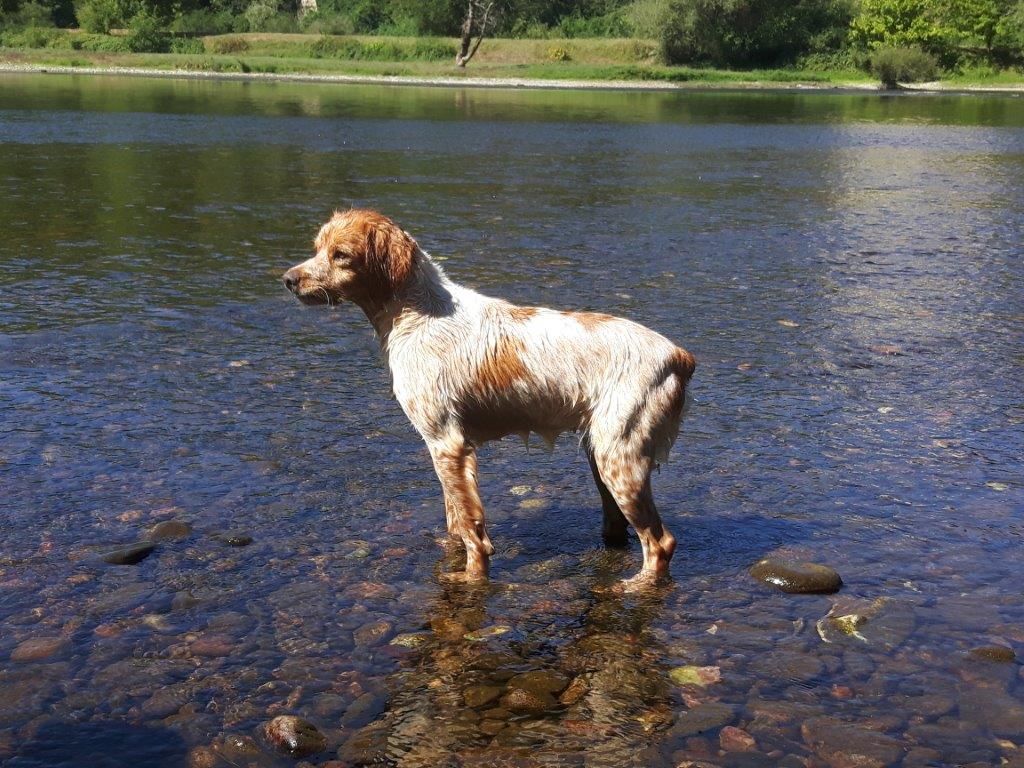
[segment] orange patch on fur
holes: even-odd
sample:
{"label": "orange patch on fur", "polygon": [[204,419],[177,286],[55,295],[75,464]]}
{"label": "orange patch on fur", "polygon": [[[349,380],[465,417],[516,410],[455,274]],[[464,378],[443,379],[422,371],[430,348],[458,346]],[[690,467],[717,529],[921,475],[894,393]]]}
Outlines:
{"label": "orange patch on fur", "polygon": [[571,312],[566,314],[568,314],[579,322],[586,330],[591,331],[595,329],[599,326],[607,322],[614,320],[615,318],[607,314],[590,312]]}
{"label": "orange patch on fur", "polygon": [[316,251],[326,249],[329,256],[340,253],[352,259],[354,268],[360,273],[359,297],[380,304],[390,299],[412,273],[418,247],[413,239],[384,215],[372,210],[354,209],[346,212],[336,212],[320,231],[315,242]]}
{"label": "orange patch on fur", "polygon": [[513,337],[503,336],[492,353],[485,356],[478,371],[479,382],[487,389],[500,391],[508,389],[515,381],[526,378],[527,370],[522,360],[522,355],[524,348],[521,341]]}
{"label": "orange patch on fur", "polygon": [[538,310],[533,307],[515,306],[508,310],[508,315],[513,319],[520,322],[525,321],[537,314]]}

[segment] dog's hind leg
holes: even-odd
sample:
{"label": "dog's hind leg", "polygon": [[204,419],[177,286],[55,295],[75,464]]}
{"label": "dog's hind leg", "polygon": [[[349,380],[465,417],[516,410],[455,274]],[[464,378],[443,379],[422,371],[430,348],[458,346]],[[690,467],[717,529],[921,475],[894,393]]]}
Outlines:
{"label": "dog's hind leg", "polygon": [[467,560],[466,571],[460,574],[446,574],[447,579],[453,581],[469,581],[486,580],[489,567],[489,556],[493,550],[485,528],[483,507],[479,495],[476,479],[476,460],[473,447],[459,435],[449,437],[442,441],[428,444],[436,472],[443,487],[446,501],[446,513],[452,512],[453,522],[448,529],[461,537],[466,549]]}
{"label": "dog's hind leg", "polygon": [[587,457],[602,503],[603,514],[602,537],[605,544],[611,547],[626,547],[628,539],[627,521],[611,493],[602,479],[591,448],[587,448]]}
{"label": "dog's hind leg", "polygon": [[643,553],[643,565],[640,573],[627,581],[627,586],[637,586],[656,582],[668,575],[669,563],[676,547],[676,540],[663,524],[654,503],[650,478],[652,458],[620,449],[606,453],[595,452],[595,460],[601,477],[625,518],[636,531],[640,540]]}

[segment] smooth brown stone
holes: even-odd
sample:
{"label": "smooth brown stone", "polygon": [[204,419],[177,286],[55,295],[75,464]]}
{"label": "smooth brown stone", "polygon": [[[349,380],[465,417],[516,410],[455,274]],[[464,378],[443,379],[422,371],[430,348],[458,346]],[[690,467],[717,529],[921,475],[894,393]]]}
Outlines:
{"label": "smooth brown stone", "polygon": [[294,757],[304,757],[322,751],[326,745],[326,739],[312,723],[301,718],[288,715],[282,715],[275,718],[264,726],[264,732],[268,740],[280,751]]}
{"label": "smooth brown stone", "polygon": [[155,545],[149,542],[141,542],[136,544],[121,548],[108,552],[102,556],[102,560],[107,563],[117,565],[132,565],[137,564],[150,555],[155,550]]}
{"label": "smooth brown stone", "polygon": [[147,538],[151,541],[158,541],[172,539],[179,539],[187,537],[191,532],[191,526],[187,523],[177,520],[169,520],[158,523],[150,528],[147,534]]}
{"label": "smooth brown stone", "polygon": [[62,637],[38,637],[27,639],[14,648],[10,657],[11,661],[18,662],[27,662],[45,659],[59,652],[66,645],[66,640]]}
{"label": "smooth brown stone", "polygon": [[754,578],[771,585],[787,593],[818,594],[830,594],[839,590],[844,582],[835,570],[826,566],[813,563],[766,558],[761,560],[750,568],[750,573]]}

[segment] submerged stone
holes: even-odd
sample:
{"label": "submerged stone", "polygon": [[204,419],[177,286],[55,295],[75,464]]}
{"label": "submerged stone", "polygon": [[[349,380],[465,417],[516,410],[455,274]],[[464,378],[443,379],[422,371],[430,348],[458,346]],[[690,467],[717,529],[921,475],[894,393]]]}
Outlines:
{"label": "submerged stone", "polygon": [[860,725],[849,723],[830,717],[816,717],[802,723],[801,732],[805,743],[819,756],[832,766],[856,768],[881,768],[898,763],[902,758],[905,750],[902,742],[894,738]]}
{"label": "submerged stone", "polygon": [[465,634],[464,639],[475,642],[479,642],[511,632],[511,627],[503,625],[495,625],[483,628]]}
{"label": "submerged stone", "polygon": [[303,757],[314,754],[324,749],[326,745],[326,739],[311,722],[295,716],[284,715],[276,717],[264,726],[264,732],[268,740],[280,751],[294,757]]}
{"label": "submerged stone", "polygon": [[190,534],[192,529],[190,525],[184,521],[174,520],[168,520],[159,523],[151,527],[147,534],[147,538],[151,541],[159,541],[163,540],[184,538]]}
{"label": "submerged stone", "polygon": [[463,693],[464,699],[466,706],[473,708],[484,706],[494,701],[501,695],[503,688],[498,686],[482,685],[474,685],[465,689]]}
{"label": "submerged stone", "polygon": [[524,714],[539,714],[558,705],[556,701],[549,693],[532,692],[517,688],[513,688],[501,699],[501,706],[515,713]]}
{"label": "submerged stone", "polygon": [[246,533],[236,531],[223,534],[218,538],[226,545],[234,547],[244,547],[252,544],[254,540],[252,536]]}
{"label": "submerged stone", "polygon": [[990,645],[988,646],[982,646],[971,649],[969,655],[973,658],[989,661],[1006,663],[1016,661],[1015,651],[1011,648],[999,645]]}
{"label": "submerged stone", "polygon": [[121,565],[132,565],[137,564],[150,555],[155,550],[155,544],[148,542],[141,542],[136,544],[114,550],[107,553],[102,556],[103,561],[110,564]]}
{"label": "submerged stone", "polygon": [[66,638],[59,637],[35,637],[23,641],[12,650],[10,657],[11,661],[20,662],[38,661],[50,657],[62,650],[67,643]]}
{"label": "submerged stone", "polygon": [[569,683],[569,679],[560,673],[550,670],[535,670],[516,675],[509,680],[508,684],[510,688],[517,688],[531,692],[556,695],[565,689]]}
{"label": "submerged stone", "polygon": [[689,685],[704,687],[710,684],[719,682],[721,678],[720,668],[713,666],[703,667],[688,665],[675,668],[669,671],[669,678],[675,683],[682,686]]}
{"label": "submerged stone", "polygon": [[750,573],[754,578],[778,588],[786,593],[820,594],[829,594],[838,591],[843,583],[838,573],[830,567],[814,563],[765,558],[751,567]]}

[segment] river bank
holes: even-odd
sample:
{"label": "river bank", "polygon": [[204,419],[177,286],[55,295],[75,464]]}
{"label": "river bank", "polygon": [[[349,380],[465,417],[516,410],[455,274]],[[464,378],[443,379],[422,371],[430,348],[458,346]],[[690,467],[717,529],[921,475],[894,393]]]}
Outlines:
{"label": "river bank", "polygon": [[[0,73],[47,74],[191,79],[198,80],[266,81],[437,87],[540,89],[545,90],[612,90],[655,91],[728,89],[733,90],[759,90],[882,91],[877,84],[865,82],[822,83],[816,82],[782,82],[773,80],[701,81],[684,81],[553,79],[518,77],[430,76],[399,75],[257,72],[240,72],[113,66],[61,65],[12,61],[0,55]],[[988,86],[933,82],[903,87],[901,91],[907,93],[1023,94],[1024,85]]]}
{"label": "river bank", "polygon": [[[385,40],[368,36],[333,37],[296,34],[253,34],[212,36],[199,39],[206,53],[130,53],[106,45],[119,37],[108,38],[101,51],[90,48],[99,36],[59,31],[45,47],[0,48],[0,70],[9,71],[173,77],[469,87],[624,90],[725,89],[769,89],[880,90],[876,79],[858,69],[772,69],[744,71],[668,66],[658,63],[655,42],[639,40],[489,40],[467,69],[455,68],[445,53],[455,42],[444,38],[397,38]],[[977,71],[960,74],[939,82],[917,84],[905,90],[1024,93],[1024,77],[1018,73]]]}

